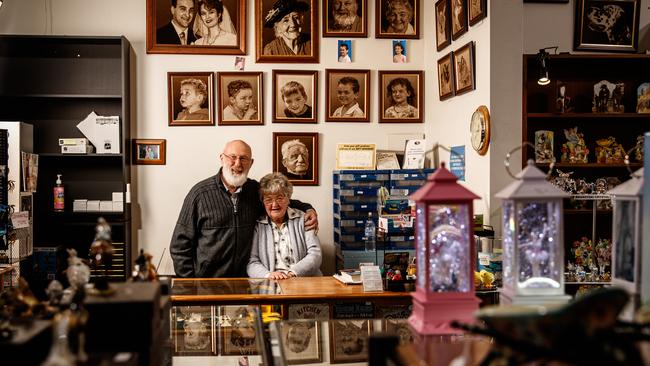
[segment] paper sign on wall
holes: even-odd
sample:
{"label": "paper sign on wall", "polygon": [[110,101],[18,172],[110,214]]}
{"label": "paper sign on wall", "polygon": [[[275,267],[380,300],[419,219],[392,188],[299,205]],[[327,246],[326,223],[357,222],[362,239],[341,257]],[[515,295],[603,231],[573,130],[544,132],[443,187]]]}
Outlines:
{"label": "paper sign on wall", "polygon": [[450,164],[450,172],[457,176],[460,181],[465,181],[465,145],[455,146],[451,147],[450,160],[449,158]]}

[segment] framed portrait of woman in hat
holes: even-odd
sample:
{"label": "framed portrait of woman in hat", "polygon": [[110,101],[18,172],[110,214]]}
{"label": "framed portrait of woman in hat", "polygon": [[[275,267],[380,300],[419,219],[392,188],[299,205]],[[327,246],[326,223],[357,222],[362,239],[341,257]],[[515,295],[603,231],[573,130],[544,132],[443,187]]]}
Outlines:
{"label": "framed portrait of woman in hat", "polygon": [[255,32],[256,46],[256,61],[262,63],[288,63],[292,62],[319,63],[318,10],[319,6],[317,0],[256,0],[255,11],[256,28]]}

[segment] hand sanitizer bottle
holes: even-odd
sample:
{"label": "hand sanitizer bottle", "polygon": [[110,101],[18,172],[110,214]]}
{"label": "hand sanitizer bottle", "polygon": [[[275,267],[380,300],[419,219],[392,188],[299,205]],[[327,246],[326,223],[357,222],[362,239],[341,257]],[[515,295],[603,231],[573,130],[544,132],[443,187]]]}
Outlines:
{"label": "hand sanitizer bottle", "polygon": [[53,189],[54,202],[53,207],[54,211],[59,212],[63,212],[65,207],[64,192],[64,188],[62,184],[61,178],[62,174],[57,174],[56,186]]}

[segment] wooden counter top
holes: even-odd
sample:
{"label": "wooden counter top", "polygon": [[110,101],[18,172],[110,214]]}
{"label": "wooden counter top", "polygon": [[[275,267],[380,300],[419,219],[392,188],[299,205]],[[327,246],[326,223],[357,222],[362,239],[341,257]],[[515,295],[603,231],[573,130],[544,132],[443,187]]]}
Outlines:
{"label": "wooden counter top", "polygon": [[411,301],[410,292],[394,292],[386,291],[379,293],[364,293],[362,285],[344,285],[329,275],[321,277],[300,277],[281,280],[234,278],[172,279],[171,300],[174,305],[189,304],[216,304],[261,304],[284,303],[307,301],[332,301],[345,300],[370,301],[383,299],[392,300]]}

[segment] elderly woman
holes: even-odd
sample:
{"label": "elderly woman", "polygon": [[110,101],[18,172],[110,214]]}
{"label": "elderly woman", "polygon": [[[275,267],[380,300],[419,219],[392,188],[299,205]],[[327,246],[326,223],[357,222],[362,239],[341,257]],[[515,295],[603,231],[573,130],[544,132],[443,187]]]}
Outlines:
{"label": "elderly woman", "polygon": [[249,277],[258,278],[283,279],[300,276],[321,276],[320,267],[322,259],[319,240],[314,231],[304,231],[304,212],[287,207],[293,191],[293,186],[282,173],[271,173],[263,177],[260,181],[260,195],[267,214],[258,219],[255,230],[251,255],[247,268]]}
{"label": "elderly woman", "polygon": [[273,28],[274,32],[275,38],[264,46],[263,51],[263,55],[282,55],[286,56],[299,55],[311,55],[311,40],[309,35],[302,32],[302,28],[304,24],[304,13],[309,10],[309,4],[305,2],[296,0],[278,0],[269,11],[265,18],[264,25],[267,28]]}

